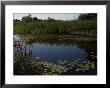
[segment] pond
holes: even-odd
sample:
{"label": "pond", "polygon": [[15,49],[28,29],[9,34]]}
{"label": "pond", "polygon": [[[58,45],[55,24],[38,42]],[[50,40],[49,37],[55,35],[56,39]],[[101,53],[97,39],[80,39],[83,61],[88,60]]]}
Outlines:
{"label": "pond", "polygon": [[70,45],[68,44],[64,45],[63,43],[58,45],[58,44],[51,45],[47,43],[48,44],[43,43],[39,44],[41,43],[34,43],[30,45],[27,44],[26,46],[28,50],[31,49],[32,51],[32,55],[34,58],[38,58],[39,56],[39,59],[43,59],[51,61],[55,61],[54,62],[59,60],[60,59],[73,59],[73,58],[77,59],[75,58],[80,59],[78,58],[82,59],[85,59],[86,57],[86,52],[82,50],[81,51],[81,47],[80,49],[77,45]]}
{"label": "pond", "polygon": [[[80,59],[84,60],[86,58],[87,54],[84,50],[85,49],[82,49],[75,44],[66,44],[63,42],[60,44],[57,43],[51,44],[48,42],[49,43],[45,43],[41,42],[43,43],[36,41],[33,42],[35,43],[27,44],[26,43],[26,47],[27,51],[32,50],[32,57],[36,59],[39,59],[37,58],[44,60],[55,62],[58,62],[59,59],[67,60],[76,59]],[[19,37],[15,35],[14,34],[14,39],[19,40],[20,40],[20,37]]]}
{"label": "pond", "polygon": [[[84,46],[83,44],[77,43],[73,41],[71,42],[70,40],[68,41],[54,40],[56,41],[52,40],[46,41],[33,40],[29,43],[27,43],[22,39],[24,38],[18,35],[14,35],[14,42],[19,41],[24,42],[25,48],[24,50],[28,51],[27,52],[31,51],[31,55],[33,59],[34,58],[35,60],[46,61],[54,63],[58,63],[60,61],[58,60],[63,61],[71,61],[75,60],[88,61],[88,51],[87,53],[88,49],[88,47],[86,50],[85,46],[89,47],[88,46],[88,44]],[[75,72],[71,72],[71,70],[66,73],[63,73],[68,75],[75,74],[82,74],[78,72],[77,73]],[[96,70],[95,72],[94,69],[92,71],[91,69],[89,73],[87,70],[87,74],[96,74]],[[16,46],[15,48],[14,46],[14,52],[18,51],[17,50]],[[91,46],[90,44],[92,43],[89,43],[89,46]],[[92,47],[95,47],[93,44]]]}

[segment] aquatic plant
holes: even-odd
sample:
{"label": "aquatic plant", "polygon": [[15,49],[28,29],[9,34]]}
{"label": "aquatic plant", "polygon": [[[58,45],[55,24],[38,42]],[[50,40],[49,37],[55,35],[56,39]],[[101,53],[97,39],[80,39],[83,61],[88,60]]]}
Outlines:
{"label": "aquatic plant", "polygon": [[19,51],[17,52],[16,53],[14,57],[14,75],[60,75],[60,74],[68,72],[70,70],[76,71],[76,72],[78,71],[83,72],[87,71],[91,69],[96,69],[96,66],[94,62],[86,61],[81,61],[80,59],[70,60],[72,61],[64,60],[59,60],[58,63],[54,63],[45,61],[36,60],[30,57],[28,53],[27,52],[25,56],[23,56],[23,52]]}
{"label": "aquatic plant", "polygon": [[31,58],[30,58],[28,54],[24,57],[22,54],[22,52],[16,52],[15,56],[14,57],[14,74],[17,75],[57,75],[63,73],[61,72],[66,72],[67,70],[67,68],[60,65],[57,65],[57,64],[45,61],[41,61],[35,60]]}
{"label": "aquatic plant", "polygon": [[91,69],[95,69],[96,67],[95,62],[90,62],[89,60],[85,61],[83,61],[80,59],[76,59],[69,61],[66,60],[62,61],[64,60],[59,60],[58,63],[65,66],[66,67],[70,69],[75,69],[75,71],[83,71],[84,72]]}

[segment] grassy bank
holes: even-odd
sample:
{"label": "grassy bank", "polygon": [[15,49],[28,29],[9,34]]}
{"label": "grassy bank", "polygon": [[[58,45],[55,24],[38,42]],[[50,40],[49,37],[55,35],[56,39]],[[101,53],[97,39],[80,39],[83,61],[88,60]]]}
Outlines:
{"label": "grassy bank", "polygon": [[28,44],[28,42],[33,41],[50,41],[48,40],[52,41],[50,40],[61,41],[67,41],[65,40],[69,41],[67,40],[72,41],[82,42],[80,41],[86,42],[90,42],[97,41],[96,37],[90,37],[78,36],[64,35],[38,35],[40,36],[34,35],[22,35],[24,41],[25,40]]}

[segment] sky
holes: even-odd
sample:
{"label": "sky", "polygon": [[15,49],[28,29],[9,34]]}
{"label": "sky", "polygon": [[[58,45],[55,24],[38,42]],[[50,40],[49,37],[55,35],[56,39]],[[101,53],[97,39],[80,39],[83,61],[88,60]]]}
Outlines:
{"label": "sky", "polygon": [[[47,19],[49,17],[53,18],[57,20],[73,20],[75,17],[75,19],[78,18],[79,14],[80,13],[36,13],[38,14],[34,13],[31,13],[32,18],[33,17],[37,17],[39,19]],[[19,19],[19,20],[24,16],[28,16],[28,14],[26,13],[15,13],[14,15],[14,19]]]}

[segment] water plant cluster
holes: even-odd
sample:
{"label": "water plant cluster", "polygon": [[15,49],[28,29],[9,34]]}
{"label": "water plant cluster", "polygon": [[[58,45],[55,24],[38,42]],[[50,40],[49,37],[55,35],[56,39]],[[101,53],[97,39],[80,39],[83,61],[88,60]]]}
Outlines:
{"label": "water plant cluster", "polygon": [[[24,16],[20,19],[15,19],[13,20],[14,30],[14,35],[16,35],[20,36],[20,40],[19,38],[18,40],[14,39],[14,75],[62,75],[72,71],[72,75],[74,75],[74,71],[76,74],[77,72],[81,74],[88,72],[92,70],[94,70],[95,73],[97,69],[97,14],[95,13],[87,13],[83,14],[80,14],[78,18],[77,19],[65,20],[57,20],[53,18],[49,17],[46,19],[40,19],[36,17],[32,17],[29,13],[28,16]],[[29,47],[29,50],[26,46],[29,44],[31,45],[37,42],[40,44],[43,42],[51,45],[56,44],[62,44],[62,43],[66,45],[66,44],[73,45],[75,44],[82,49],[87,53],[87,57],[83,60],[80,58],[71,58],[71,60],[67,58],[64,60],[60,59],[56,62],[45,61],[45,57],[44,60],[37,59],[33,57],[32,58],[33,52]],[[92,74],[91,71],[90,74]]]}
{"label": "water plant cluster", "polygon": [[94,62],[91,62],[87,60],[85,61],[80,60],[82,59],[75,59],[70,61],[66,60],[59,60],[58,63],[54,63],[45,61],[41,61],[37,59],[35,59],[31,57],[30,56],[27,52],[25,56],[23,56],[23,53],[25,52],[18,52],[20,51],[16,52],[15,56],[14,57],[14,74],[17,75],[62,75],[60,74],[65,73],[69,71],[70,70],[72,70],[74,72],[85,72],[92,69],[96,69],[96,66]]}

